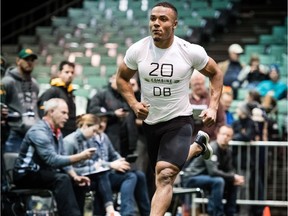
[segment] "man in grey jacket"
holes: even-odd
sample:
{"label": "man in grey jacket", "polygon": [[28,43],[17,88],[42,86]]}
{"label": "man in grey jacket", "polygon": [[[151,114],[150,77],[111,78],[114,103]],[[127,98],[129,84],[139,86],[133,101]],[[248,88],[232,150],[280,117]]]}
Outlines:
{"label": "man in grey jacket", "polygon": [[8,113],[7,122],[10,128],[9,135],[5,144],[4,152],[19,152],[20,145],[23,139],[25,134],[30,127],[39,119],[38,115],[37,106],[38,95],[39,91],[39,87],[35,79],[31,75],[35,65],[35,60],[37,59],[37,55],[30,49],[22,49],[18,54],[16,61],[17,67],[11,67],[7,69],[6,73],[1,82],[1,102],[7,106],[9,114]]}
{"label": "man in grey jacket", "polygon": [[90,185],[90,179],[86,177],[77,175],[76,173],[70,165],[77,162],[91,158],[97,148],[89,148],[79,153],[68,156],[64,154],[63,137],[60,129],[63,127],[68,118],[68,107],[65,101],[59,98],[55,98],[48,100],[45,104],[45,115],[41,121],[31,127],[26,134],[21,145],[19,156],[16,160],[14,168],[14,183],[21,188],[40,188],[52,190],[56,200],[59,216],[81,216],[82,214],[78,206],[74,193],[73,186],[73,181],[80,186]]}
{"label": "man in grey jacket", "polygon": [[[195,158],[185,169],[182,181],[183,181],[183,186],[188,187],[198,187],[209,190],[211,195],[209,199],[208,207],[208,211],[209,215],[214,216],[224,216],[224,212],[226,216],[233,216],[236,212],[236,204],[237,186],[244,184],[244,177],[235,173],[232,163],[232,151],[229,147],[229,141],[231,141],[233,137],[233,130],[230,126],[224,125],[220,127],[220,128],[217,134],[217,138],[215,142],[210,143],[213,150],[213,154],[210,160],[205,160],[201,157]],[[226,198],[227,202],[226,201],[225,209],[222,202],[222,198]]]}

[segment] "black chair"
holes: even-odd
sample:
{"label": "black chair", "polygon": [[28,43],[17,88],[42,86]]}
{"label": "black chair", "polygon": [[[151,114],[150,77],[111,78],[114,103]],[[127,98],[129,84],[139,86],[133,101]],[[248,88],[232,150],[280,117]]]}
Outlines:
{"label": "black chair", "polygon": [[[174,199],[172,207],[172,216],[175,216],[177,213],[177,208],[181,203],[183,200],[183,195],[190,195],[192,203],[193,203],[193,198],[197,197],[196,196],[196,195],[200,195],[200,197],[204,199],[205,198],[205,194],[203,189],[197,187],[193,188],[186,188],[182,186],[181,181],[181,176],[183,173],[183,171],[181,171],[179,175],[176,178],[173,189],[173,195]],[[202,213],[205,213],[205,205],[203,202],[201,206],[202,210]],[[193,207],[195,206],[191,206],[191,210]]]}
{"label": "black chair", "polygon": [[[2,160],[3,164],[2,165],[2,178],[5,179],[5,186],[2,185],[2,191],[1,195],[2,203],[1,208],[3,215],[19,216],[23,216],[28,215],[33,213],[37,215],[45,212],[46,215],[53,216],[57,215],[56,201],[55,200],[52,191],[45,189],[41,189],[19,188],[13,184],[13,169],[15,161],[19,153],[4,153]],[[32,202],[31,201],[33,197],[37,206],[31,206]],[[41,202],[41,198],[48,198],[46,203]]]}

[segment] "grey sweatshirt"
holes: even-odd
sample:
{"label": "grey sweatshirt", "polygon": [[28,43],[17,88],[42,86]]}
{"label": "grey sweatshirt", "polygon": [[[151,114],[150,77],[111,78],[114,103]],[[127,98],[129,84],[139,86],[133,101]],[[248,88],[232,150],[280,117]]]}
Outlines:
{"label": "grey sweatshirt", "polygon": [[7,105],[8,107],[9,114],[16,115],[20,116],[20,118],[8,118],[8,124],[11,129],[21,134],[25,134],[30,127],[39,119],[37,107],[37,103],[39,91],[39,87],[35,79],[29,74],[22,75],[15,66],[10,68],[8,68],[5,75],[1,81],[1,102]]}

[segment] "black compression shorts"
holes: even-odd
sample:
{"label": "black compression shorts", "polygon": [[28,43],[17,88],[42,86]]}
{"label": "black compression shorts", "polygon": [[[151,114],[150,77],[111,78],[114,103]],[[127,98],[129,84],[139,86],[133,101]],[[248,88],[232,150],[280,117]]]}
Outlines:
{"label": "black compression shorts", "polygon": [[193,126],[193,116],[181,116],[176,118],[175,118],[168,121],[159,123],[154,125],[149,125],[143,122],[143,128],[147,139],[148,151],[149,156],[151,165],[154,172],[157,161],[165,161],[177,166],[181,170],[185,163],[188,156],[190,146],[192,142]]}

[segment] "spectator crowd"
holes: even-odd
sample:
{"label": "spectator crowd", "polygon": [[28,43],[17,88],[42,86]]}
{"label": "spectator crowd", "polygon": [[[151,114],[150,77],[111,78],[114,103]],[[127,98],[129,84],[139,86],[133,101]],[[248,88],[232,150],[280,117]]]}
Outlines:
{"label": "spectator crowd", "polygon": [[[1,56],[1,150],[2,176],[6,168],[2,157],[7,153],[16,153],[17,157],[13,172],[13,181],[18,188],[43,188],[52,190],[56,200],[58,215],[81,216],[85,211],[85,198],[88,191],[93,191],[93,215],[122,216],[150,215],[151,199],[155,191],[155,177],[147,153],[147,142],[142,129],[143,120],[138,118],[117,88],[117,71],[112,71],[105,87],[96,91],[93,95],[86,99],[85,113],[77,116],[77,109],[83,110],[83,104],[77,102],[75,83],[76,79],[76,63],[67,60],[58,62],[57,71],[49,81],[49,87],[42,92],[39,84],[33,75],[39,56],[29,48],[24,48],[18,53],[15,66],[7,67],[6,59]],[[240,57],[245,51],[241,45],[234,43],[228,47],[228,60],[216,63],[223,73],[223,88],[215,124],[209,128],[205,126],[199,114],[209,107],[211,86],[207,85],[208,79],[194,68],[190,82],[189,101],[193,108],[193,118],[194,122],[193,141],[200,129],[208,134],[214,152],[210,161],[199,157],[187,161],[183,169],[184,173],[182,183],[184,187],[199,187],[209,191],[210,195],[207,210],[210,215],[233,215],[237,212],[236,201],[237,194],[246,183],[250,182],[251,192],[256,186],[260,192],[255,199],[263,200],[265,150],[260,147],[259,158],[252,158],[250,168],[258,167],[258,183],[254,181],[256,171],[252,169],[250,179],[245,179],[243,175],[234,171],[237,166],[244,172],[248,169],[246,161],[251,154],[244,145],[240,161],[235,159],[239,153],[237,149],[230,149],[229,141],[243,141],[249,143],[253,141],[287,141],[288,116],[279,112],[279,101],[287,100],[287,84],[281,78],[281,67],[277,64],[263,64],[257,54],[251,55],[248,62],[242,62]],[[141,84],[137,72],[130,80],[136,99],[141,102]],[[261,216],[264,209],[260,206],[250,209],[251,215]],[[221,204],[222,197],[227,199],[226,205]],[[5,187],[6,181],[1,181],[1,189]]]}

